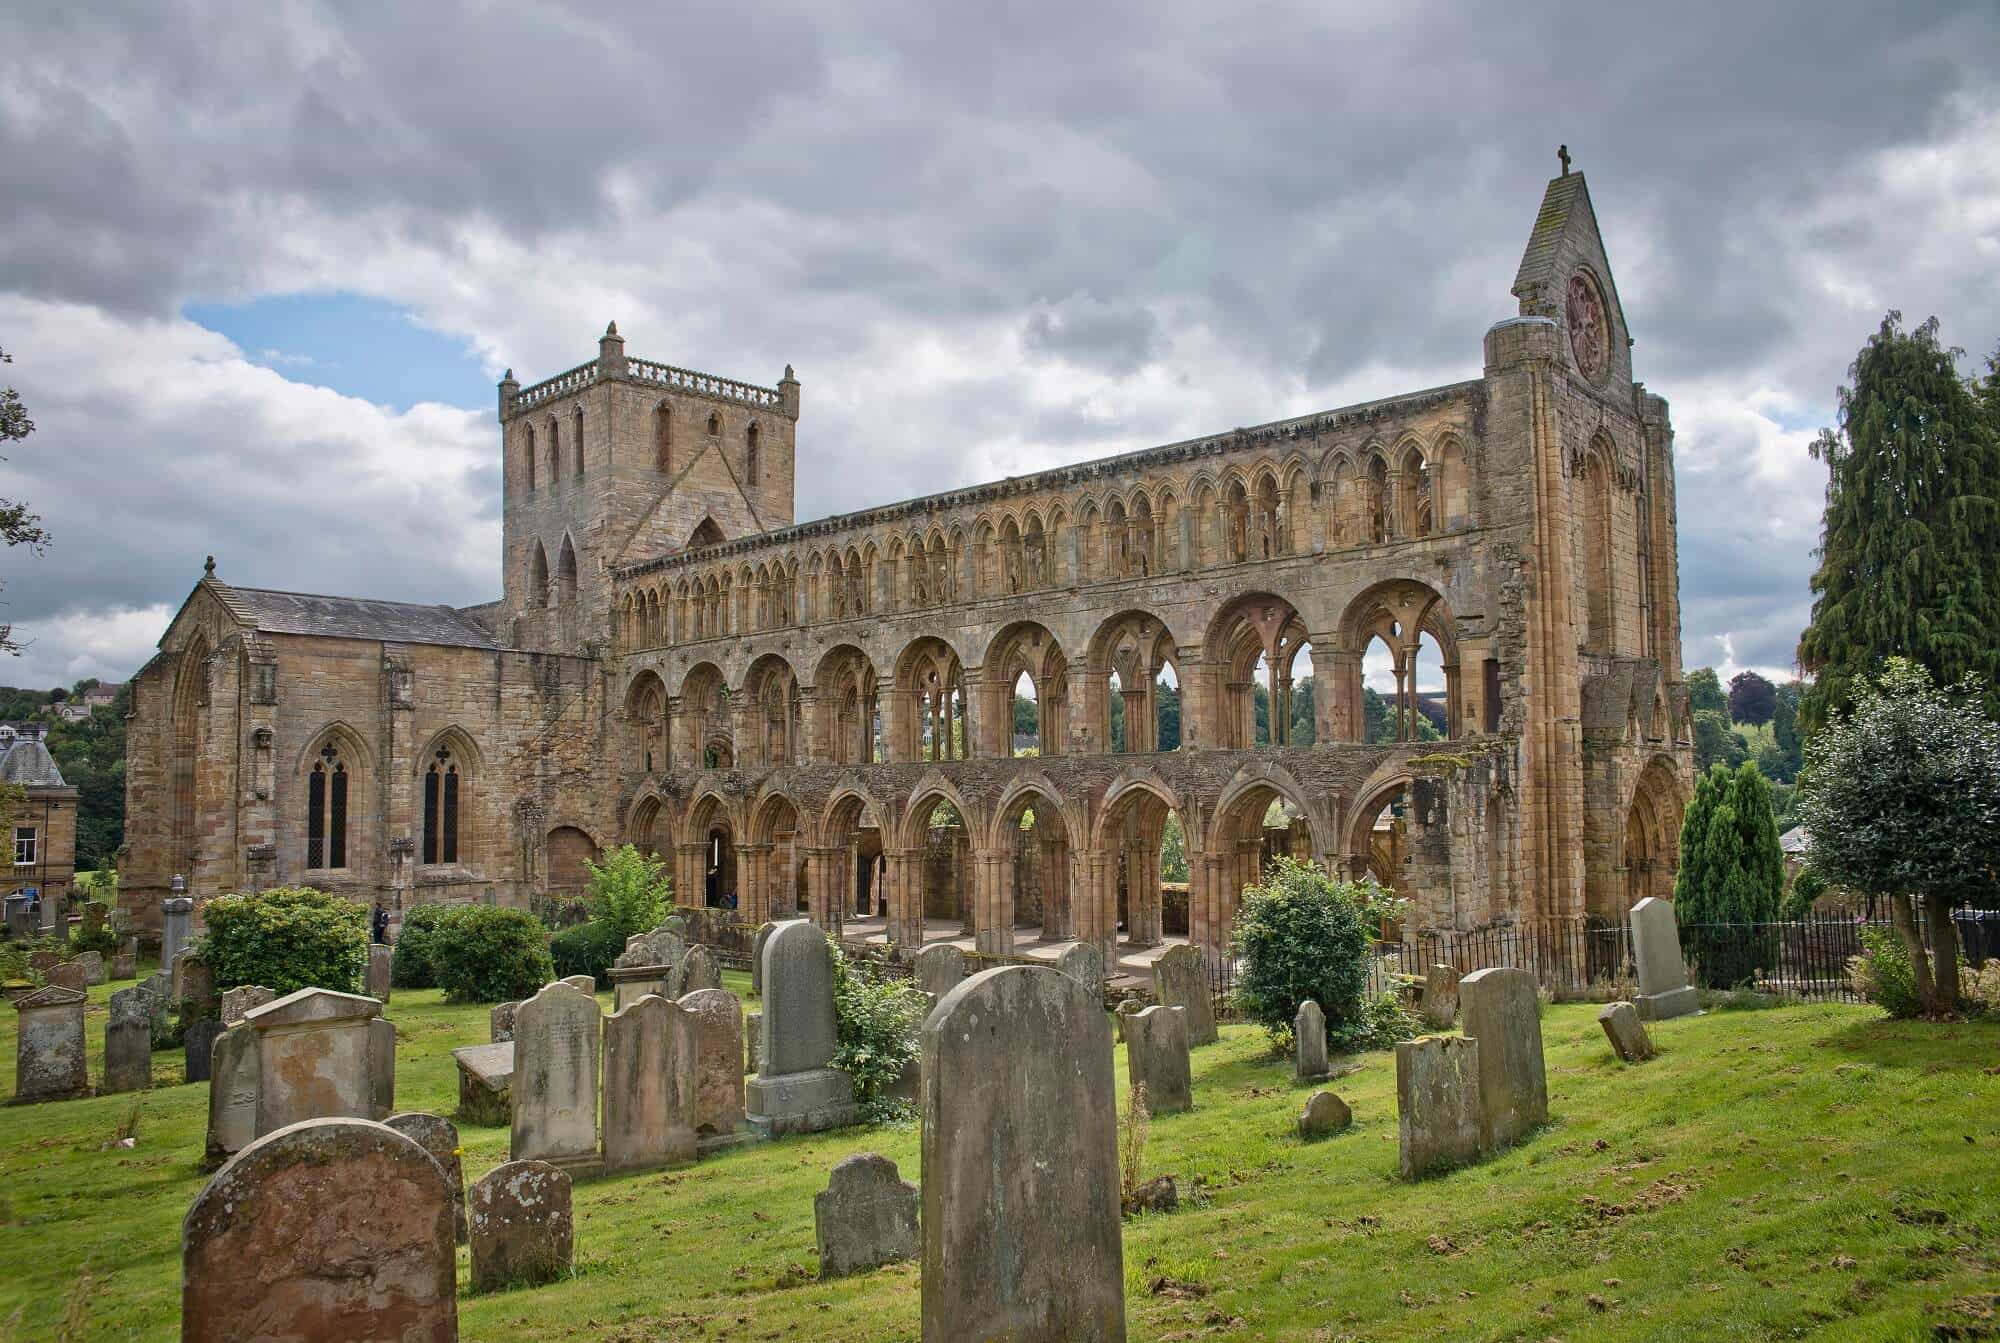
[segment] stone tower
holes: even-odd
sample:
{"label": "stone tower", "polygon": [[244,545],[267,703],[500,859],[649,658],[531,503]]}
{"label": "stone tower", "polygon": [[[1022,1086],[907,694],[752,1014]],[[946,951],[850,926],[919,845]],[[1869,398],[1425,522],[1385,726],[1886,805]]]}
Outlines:
{"label": "stone tower", "polygon": [[793,522],[795,433],[801,390],[789,367],[776,387],[763,387],[628,356],[614,321],[600,340],[598,358],[525,389],[509,373],[499,386],[504,492],[503,533],[504,596],[495,617],[499,634],[517,647],[575,653],[601,650],[607,645],[612,594],[608,569],[622,562],[787,527]]}

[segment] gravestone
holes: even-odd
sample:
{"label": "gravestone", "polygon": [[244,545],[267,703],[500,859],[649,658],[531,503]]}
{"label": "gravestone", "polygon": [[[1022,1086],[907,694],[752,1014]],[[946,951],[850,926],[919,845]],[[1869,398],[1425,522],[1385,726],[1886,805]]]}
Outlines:
{"label": "gravestone", "polygon": [[562,978],[559,982],[565,984],[588,996],[594,997],[596,992],[596,983],[594,977],[590,975],[574,975]]}
{"label": "gravestone", "polygon": [[151,1089],[152,1030],[150,998],[142,988],[134,987],[115,992],[110,996],[109,1019],[106,1029],[103,1090],[108,1093]]}
{"label": "gravestone", "polygon": [[1421,1011],[1424,1019],[1434,1030],[1443,1031],[1451,1028],[1458,1014],[1460,975],[1454,967],[1442,964],[1433,964],[1427,971]]}
{"label": "gravestone", "polygon": [[1654,1057],[1654,1048],[1633,1003],[1620,1001],[1608,1004],[1599,1012],[1598,1021],[1615,1053],[1625,1063],[1642,1062]]}
{"label": "gravestone", "polygon": [[1396,1044],[1399,1151],[1399,1171],[1404,1179],[1415,1179],[1437,1170],[1469,1164],[1481,1154],[1480,1041],[1471,1038],[1431,1036]]}
{"label": "gravestone", "polygon": [[83,966],[76,961],[58,962],[49,968],[44,975],[45,983],[50,986],[81,992],[88,988],[88,980]]}
{"label": "gravestone", "polygon": [[670,978],[668,998],[679,999],[691,993],[706,990],[719,990],[721,986],[720,970],[712,954],[707,947],[698,944],[688,948]]}
{"label": "gravestone", "polygon": [[89,1094],[84,1019],[87,996],[80,988],[51,983],[12,1002],[18,1014],[15,1094],[11,1104],[66,1099]]}
{"label": "gravestone", "polygon": [[1153,1006],[1125,1018],[1125,1034],[1129,1082],[1134,1086],[1145,1085],[1148,1111],[1156,1116],[1192,1109],[1191,1074],[1186,1011],[1176,1007]]}
{"label": "gravestone", "polygon": [[1304,1141],[1311,1141],[1347,1129],[1352,1123],[1351,1108],[1334,1093],[1325,1091],[1316,1091],[1309,1097],[1297,1123],[1298,1136]]}
{"label": "gravestone", "polygon": [[217,1039],[212,1052],[205,1158],[213,1166],[248,1147],[258,1136],[257,1120],[261,1081],[261,1054],[258,1031],[245,1021],[226,1029]]}
{"label": "gravestone", "polygon": [[238,1024],[248,1012],[276,1000],[277,996],[273,990],[260,985],[244,985],[225,990],[220,997],[220,1016],[223,1026],[228,1027]]}
{"label": "gravestone", "polygon": [[1153,965],[1155,995],[1161,1005],[1188,1009],[1188,1037],[1191,1047],[1213,1043],[1219,1039],[1205,954],[1191,945],[1183,943],[1173,947],[1156,959]]}
{"label": "gravestone", "polygon": [[972,976],[944,997],[921,1031],[921,1338],[926,1343],[1003,1339],[1016,1343],[1121,1343],[1126,1337],[1115,1085],[1108,1023],[1099,997],[1051,967],[1006,966]]}
{"label": "gravestone", "polygon": [[1093,943],[1079,942],[1067,947],[1057,960],[1057,968],[1099,994],[1103,991],[1106,967],[1104,953]]}
{"label": "gravestone", "polygon": [[63,962],[60,953],[50,950],[38,950],[28,953],[28,966],[31,973],[42,976],[45,981],[49,972]]}
{"label": "gravestone", "polygon": [[108,975],[103,957],[98,951],[90,950],[76,954],[74,961],[83,971],[86,986],[97,986],[108,983]]}
{"label": "gravestone", "polygon": [[824,1131],[857,1122],[852,1076],[829,1065],[837,1043],[830,952],[823,932],[809,921],[781,923],[766,941],[763,953],[764,997],[762,1055],[758,1072],[745,1083],[746,1120],[767,1138],[789,1133]]}
{"label": "gravestone", "polygon": [[965,978],[965,957],[959,948],[948,943],[939,943],[924,948],[917,953],[911,963],[918,987],[936,999],[947,993]]}
{"label": "gravestone", "polygon": [[827,1279],[863,1272],[884,1264],[917,1258],[920,1251],[918,1187],[900,1179],[896,1163],[875,1153],[862,1153],[845,1158],[833,1167],[828,1187],[814,1198],[815,1226],[820,1278]]}
{"label": "gravestone", "polygon": [[463,1047],[452,1051],[458,1073],[459,1093],[457,1116],[461,1121],[488,1126],[510,1125],[512,1116],[511,1094],[515,1047],[512,1040],[485,1045]]}
{"label": "gravestone", "polygon": [[770,935],[778,925],[775,921],[766,921],[760,925],[754,936],[751,951],[751,988],[753,996],[761,997],[763,992],[762,969],[762,954],[763,948]]}
{"label": "gravestone", "polygon": [[162,902],[162,946],[160,963],[170,974],[180,953],[190,938],[193,900],[187,896],[169,897]]}
{"label": "gravestone", "polygon": [[188,1082],[209,1081],[212,1074],[212,1052],[215,1043],[226,1027],[219,1019],[203,1018],[187,1024],[183,1032],[185,1075]]}
{"label": "gravestone", "polygon": [[257,1033],[259,1060],[257,1130],[260,1136],[306,1119],[351,1118],[378,1120],[391,1112],[393,1096],[384,1094],[384,1073],[393,1091],[394,1027],[379,1018],[380,1002],[370,997],[308,987],[246,1012],[243,1022]]}
{"label": "gravestone", "polygon": [[1324,1015],[1316,1001],[1306,999],[1300,1005],[1294,1019],[1295,1049],[1295,1076],[1297,1080],[1306,1081],[1324,1078],[1329,1072],[1328,1044]]}
{"label": "gravestone", "polygon": [[1128,997],[1120,1001],[1112,1014],[1112,1021],[1116,1040],[1123,1042],[1125,1038],[1125,1026],[1129,1017],[1145,1009],[1149,1005],[1135,997]]}
{"label": "gravestone", "polygon": [[122,981],[136,978],[137,960],[137,952],[119,951],[113,958],[110,974],[113,979]]}
{"label": "gravestone", "polygon": [[6,895],[4,902],[6,934],[11,940],[32,940],[38,933],[31,896],[23,894]]}
{"label": "gravestone", "polygon": [[593,1171],[599,1167],[597,1126],[599,1083],[600,1009],[594,997],[563,981],[546,986],[517,1010],[512,1101],[511,1159],[543,1161],[577,1172]]}
{"label": "gravestone", "polygon": [[496,1004],[489,1012],[490,1040],[494,1043],[511,1042],[514,1037],[516,1014],[520,1004],[518,1000]]}
{"label": "gravestone", "polygon": [[700,989],[678,1000],[691,1025],[694,1044],[695,1093],[694,1122],[699,1135],[732,1135],[743,1127],[745,1116],[743,1056],[744,1052],[742,1013],[739,999],[725,989]]}
{"label": "gravestone", "polygon": [[670,998],[674,970],[686,953],[686,945],[680,934],[662,927],[631,936],[607,973],[613,984],[615,1010],[622,1010],[649,994]]}
{"label": "gravestone", "polygon": [[95,940],[103,931],[110,913],[110,907],[106,902],[99,900],[88,900],[81,907],[81,930],[85,940]]}
{"label": "gravestone", "polygon": [[1531,972],[1517,968],[1483,968],[1465,976],[1460,985],[1463,1033],[1480,1041],[1479,1055],[1482,1146],[1490,1152],[1510,1145],[1548,1118],[1547,1087],[1536,980]]}
{"label": "gravestone", "polygon": [[471,1249],[471,1288],[475,1292],[555,1281],[568,1273],[572,1263],[574,1237],[571,1176],[559,1167],[539,1160],[512,1160],[495,1168],[473,1184],[468,1195],[469,1238]]}
{"label": "gravestone", "polygon": [[369,962],[367,970],[368,995],[386,1005],[391,999],[392,985],[393,949],[390,945],[382,943],[371,943],[369,947]]}
{"label": "gravestone", "polygon": [[1678,931],[1677,916],[1672,902],[1649,896],[1639,901],[1630,911],[1630,927],[1640,993],[1632,1000],[1642,1021],[1662,1021],[1696,1012],[1699,1005],[1695,989],[1688,984]]}
{"label": "gravestone", "polygon": [[425,1112],[405,1112],[388,1117],[383,1123],[410,1138],[426,1151],[442,1170],[453,1202],[454,1239],[462,1245],[467,1239],[464,1180],[460,1155],[460,1140],[456,1127],[443,1117]]}
{"label": "gravestone", "polygon": [[762,1017],[761,1013],[749,1013],[744,1016],[744,1030],[746,1046],[746,1055],[743,1070],[746,1074],[756,1072],[759,1066],[759,1055]]}
{"label": "gravestone", "polygon": [[602,1153],[605,1170],[613,1172],[692,1162],[697,1157],[694,1117],[696,1077],[693,1021],[679,1005],[655,995],[648,995],[606,1019],[603,1030]]}
{"label": "gravestone", "polygon": [[213,1019],[219,1016],[219,996],[216,991],[214,969],[204,957],[190,949],[183,951],[174,963],[176,998],[181,1022],[185,1027],[196,1021]]}
{"label": "gravestone", "polygon": [[416,1141],[382,1124],[358,1119],[318,1119],[292,1125],[259,1138],[222,1167],[196,1197],[182,1224],[182,1338],[185,1343],[269,1343],[273,1340],[340,1340],[344,1343],[455,1343],[457,1336],[453,1204],[441,1169]]}

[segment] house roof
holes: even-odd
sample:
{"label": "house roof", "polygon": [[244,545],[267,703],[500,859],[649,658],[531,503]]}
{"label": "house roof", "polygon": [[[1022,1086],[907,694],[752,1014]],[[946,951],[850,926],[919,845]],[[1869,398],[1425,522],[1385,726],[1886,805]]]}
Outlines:
{"label": "house roof", "polygon": [[59,768],[43,742],[37,737],[15,739],[0,756],[0,781],[27,787],[68,787]]}
{"label": "house roof", "polygon": [[490,649],[502,648],[488,628],[453,607],[238,587],[213,580],[219,598],[247,624],[265,633],[365,639]]}
{"label": "house roof", "polygon": [[1787,854],[1803,854],[1809,850],[1811,842],[1809,834],[1803,826],[1795,826],[1781,835],[1779,839],[1781,850]]}

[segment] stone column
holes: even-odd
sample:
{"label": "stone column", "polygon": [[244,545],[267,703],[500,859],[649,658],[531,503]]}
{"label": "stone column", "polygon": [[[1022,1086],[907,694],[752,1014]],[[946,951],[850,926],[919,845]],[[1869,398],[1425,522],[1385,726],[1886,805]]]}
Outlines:
{"label": "stone column", "polygon": [[922,945],[924,934],[924,914],[922,906],[922,849],[884,850],[889,890],[889,940],[913,951]]}
{"label": "stone column", "polygon": [[676,904],[683,907],[702,907],[706,900],[705,877],[705,864],[706,842],[681,843],[675,847],[680,871],[676,883]]}
{"label": "stone column", "polygon": [[[162,902],[163,929],[161,965],[170,970],[176,957],[189,941],[193,900],[178,894]],[[178,890],[184,887],[183,879],[176,875],[173,886]],[[44,909],[52,907],[54,902],[44,901]]]}

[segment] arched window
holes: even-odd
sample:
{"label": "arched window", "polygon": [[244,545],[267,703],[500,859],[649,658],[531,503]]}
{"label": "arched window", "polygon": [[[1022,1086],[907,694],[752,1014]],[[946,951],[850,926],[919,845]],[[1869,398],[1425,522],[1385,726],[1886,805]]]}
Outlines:
{"label": "arched window", "polygon": [[530,554],[527,590],[525,594],[525,604],[533,608],[546,604],[549,592],[549,573],[546,553],[541,543],[536,541]]}
{"label": "arched window", "polygon": [[721,418],[718,412],[711,412],[707,422],[707,431],[710,436],[719,436],[721,428]]}
{"label": "arched window", "polygon": [[349,776],[336,746],[329,741],[314,761],[308,782],[306,866],[310,869],[339,869],[346,867],[346,837]]}
{"label": "arched window", "polygon": [[584,432],[584,411],[580,405],[574,410],[573,427],[575,475],[578,479],[583,479],[585,472],[584,453],[585,449]]}
{"label": "arched window", "polygon": [[752,423],[748,428],[746,434],[746,479],[748,485],[755,486],[759,483],[760,465],[760,430],[758,424]]}
{"label": "arched window", "polygon": [[531,425],[526,427],[525,477],[527,491],[533,491],[536,486],[536,453],[537,449],[535,432]]}
{"label": "arched window", "polygon": [[458,767],[449,748],[440,746],[427,769],[424,787],[423,812],[424,817],[421,861],[426,864],[451,864],[459,861],[459,813],[461,793],[461,780]]}
{"label": "arched window", "polygon": [[558,484],[562,476],[561,453],[561,431],[559,421],[553,416],[548,420],[549,482],[552,487]]}
{"label": "arched window", "polygon": [[578,577],[577,558],[569,537],[565,536],[559,553],[556,584],[553,600],[555,604],[564,605],[574,601],[576,596]]}
{"label": "arched window", "polygon": [[667,403],[663,402],[656,408],[654,419],[656,462],[656,469],[664,474],[671,469],[671,409]]}

